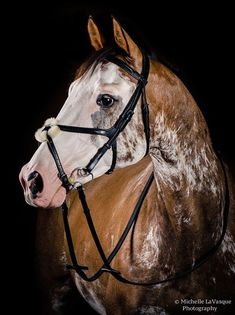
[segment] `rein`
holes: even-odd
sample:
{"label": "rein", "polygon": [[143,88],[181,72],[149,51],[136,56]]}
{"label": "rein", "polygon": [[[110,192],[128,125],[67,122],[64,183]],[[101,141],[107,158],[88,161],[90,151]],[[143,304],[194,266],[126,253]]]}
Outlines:
{"label": "rein", "polygon": [[[111,263],[119,251],[127,236],[130,230],[134,226],[136,222],[143,203],[153,182],[154,174],[151,173],[138,199],[126,226],[118,242],[108,257],[105,254],[94,225],[84,190],[82,185],[76,187],[78,194],[91,234],[103,263],[102,267],[93,275],[88,277],[84,271],[89,267],[79,265],[75,254],[73,242],[68,219],[68,208],[66,202],[61,205],[63,217],[64,226],[68,247],[72,264],[66,266],[67,268],[75,270],[82,279],[89,282],[95,281],[106,271],[119,281],[128,284],[143,286],[148,286],[160,284],[176,280],[185,276],[196,270],[208,260],[219,248],[224,238],[226,232],[229,206],[229,193],[226,172],[223,164],[221,160],[221,165],[223,170],[225,182],[225,188],[226,194],[223,215],[223,226],[221,235],[218,241],[211,249],[196,260],[193,265],[164,279],[146,283],[142,282],[132,281],[127,279],[121,275],[120,271],[116,270],[111,267]],[[137,86],[125,108],[113,126],[108,129],[90,128],[62,125],[57,125],[59,129],[66,132],[81,133],[105,136],[108,140],[96,153],[91,159],[87,165],[83,170],[84,174],[92,175],[92,171],[106,152],[112,148],[113,156],[111,166],[107,173],[110,174],[114,169],[116,164],[117,150],[117,145],[116,140],[119,135],[127,125],[131,119],[140,96],[142,97],[142,106],[141,104],[143,122],[146,141],[146,156],[149,150],[150,129],[149,128],[149,113],[146,98],[145,88],[147,81],[149,70],[149,59],[143,52],[143,57],[142,70],[141,75],[123,61],[112,55],[106,56],[105,59],[117,65],[137,80]],[[74,188],[64,170],[54,143],[48,132],[52,126],[45,126],[43,131],[46,131],[47,141],[47,145],[56,165],[58,171],[58,175],[67,192]]]}
{"label": "rein", "polygon": [[83,209],[88,225],[97,249],[103,262],[103,265],[93,276],[89,277],[82,270],[88,270],[88,267],[78,265],[77,260],[75,253],[71,234],[68,221],[68,208],[66,204],[67,203],[63,203],[62,208],[65,232],[66,236],[71,259],[73,265],[67,265],[67,269],[73,269],[81,276],[83,280],[91,282],[96,280],[98,278],[105,272],[111,273],[114,277],[120,281],[127,283],[136,284],[122,277],[120,272],[112,268],[110,264],[117,254],[125,240],[131,228],[135,223],[138,217],[139,212],[151,185],[153,181],[154,177],[152,172],[136,204],[128,222],[119,240],[109,256],[107,258],[104,252],[95,228],[86,199],[83,186],[79,186],[77,189],[78,193]]}
{"label": "rein", "polygon": [[68,221],[68,208],[65,202],[63,203],[62,208],[65,232],[72,265],[68,264],[66,268],[75,270],[83,280],[90,282],[94,281],[100,277],[106,271],[119,281],[128,284],[140,286],[151,286],[161,284],[179,279],[184,277],[196,270],[208,261],[212,255],[216,253],[222,242],[226,233],[229,209],[229,193],[226,173],[223,162],[221,164],[225,178],[225,189],[226,193],[225,198],[225,202],[223,214],[223,226],[221,236],[215,245],[207,252],[198,258],[191,267],[186,268],[179,272],[177,272],[173,275],[163,279],[151,282],[142,282],[132,281],[122,276],[120,271],[113,269],[110,265],[112,261],[117,254],[125,240],[131,228],[136,222],[142,205],[154,179],[153,172],[149,177],[141,194],[137,201],[132,213],[126,226],[119,240],[109,256],[107,258],[104,252],[95,228],[86,199],[83,186],[79,186],[77,189],[80,200],[88,225],[97,249],[103,262],[103,266],[93,275],[89,278],[83,270],[88,270],[89,267],[78,265],[75,253],[70,229]]}

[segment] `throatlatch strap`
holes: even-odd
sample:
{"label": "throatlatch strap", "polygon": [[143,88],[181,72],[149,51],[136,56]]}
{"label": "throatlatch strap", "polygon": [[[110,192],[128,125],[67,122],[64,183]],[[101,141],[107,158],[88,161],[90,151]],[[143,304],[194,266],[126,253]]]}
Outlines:
{"label": "throatlatch strap", "polygon": [[142,94],[142,103],[141,107],[142,113],[142,117],[144,128],[145,137],[146,141],[146,148],[145,157],[148,154],[149,150],[150,135],[149,118],[149,107],[147,101],[145,88],[144,87]]}
{"label": "throatlatch strap", "polygon": [[112,146],[112,163],[110,169],[105,173],[108,174],[110,175],[113,171],[115,167],[117,158],[117,141],[115,141]]}

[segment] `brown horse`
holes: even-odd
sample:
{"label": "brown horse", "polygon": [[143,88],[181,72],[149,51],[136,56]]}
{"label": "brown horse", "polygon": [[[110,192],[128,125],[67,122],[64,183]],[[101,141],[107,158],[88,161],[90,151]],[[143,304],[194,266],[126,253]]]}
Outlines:
{"label": "brown horse", "polygon": [[[68,217],[70,231],[66,231],[69,248],[63,243],[64,235],[61,217],[56,209],[42,214],[39,224],[39,233],[45,233],[44,238],[39,237],[39,252],[41,257],[48,256],[49,262],[41,264],[42,277],[41,281],[51,286],[52,309],[59,310],[71,284],[71,279],[84,299],[100,314],[116,315],[133,314],[180,314],[185,311],[195,312],[220,313],[231,310],[234,296],[235,270],[235,222],[234,187],[227,169],[214,152],[206,123],[194,100],[182,82],[167,68],[155,60],[150,60],[149,74],[146,57],[117,21],[113,19],[114,37],[117,48],[105,51],[102,37],[93,20],[89,18],[88,31],[92,45],[97,52],[96,57],[82,65],[70,89],[68,98],[56,119],[47,120],[45,124],[36,134],[37,141],[43,142],[29,163],[23,167],[20,176],[26,199],[29,204],[46,208],[56,208],[63,203],[68,191],[66,202],[69,206]],[[118,243],[136,206],[138,208],[129,231],[121,247],[110,261],[108,257]],[[98,269],[101,273],[94,281],[90,281]],[[72,262],[72,269],[65,272],[65,265]],[[63,280],[56,287],[58,276]],[[149,105],[149,116],[146,107],[146,98]],[[106,171],[113,171],[112,175],[106,175]],[[90,210],[87,215],[86,201]],[[152,172],[155,180],[150,182]],[[88,270],[83,269],[78,266],[87,266]],[[71,231],[73,243],[69,241]]]}

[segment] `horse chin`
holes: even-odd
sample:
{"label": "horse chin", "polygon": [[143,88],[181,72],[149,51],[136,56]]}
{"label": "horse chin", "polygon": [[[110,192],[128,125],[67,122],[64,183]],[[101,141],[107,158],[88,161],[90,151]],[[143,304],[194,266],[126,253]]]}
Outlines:
{"label": "horse chin", "polygon": [[66,191],[64,187],[60,186],[52,196],[44,191],[43,193],[39,194],[37,198],[35,198],[35,199],[30,196],[26,196],[26,202],[30,205],[36,207],[48,209],[52,209],[57,208],[61,206],[65,200],[66,196]]}
{"label": "horse chin", "polygon": [[61,206],[65,200],[66,196],[66,191],[64,187],[60,186],[59,188],[53,197],[47,208],[57,208]]}

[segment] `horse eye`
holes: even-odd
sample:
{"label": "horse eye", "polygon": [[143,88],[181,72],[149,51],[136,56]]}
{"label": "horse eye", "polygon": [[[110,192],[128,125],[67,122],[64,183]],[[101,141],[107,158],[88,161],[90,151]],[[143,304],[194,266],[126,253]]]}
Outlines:
{"label": "horse eye", "polygon": [[108,94],[102,94],[100,95],[99,95],[96,101],[97,105],[102,106],[100,107],[108,108],[112,106],[116,100],[110,95]]}

